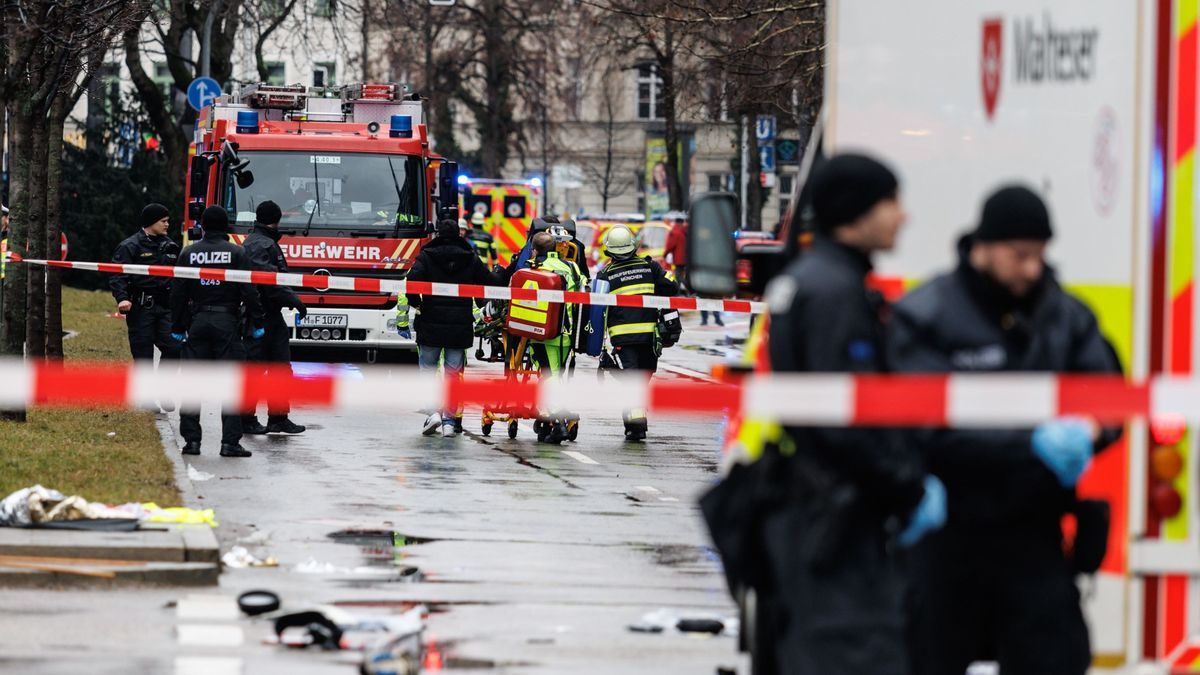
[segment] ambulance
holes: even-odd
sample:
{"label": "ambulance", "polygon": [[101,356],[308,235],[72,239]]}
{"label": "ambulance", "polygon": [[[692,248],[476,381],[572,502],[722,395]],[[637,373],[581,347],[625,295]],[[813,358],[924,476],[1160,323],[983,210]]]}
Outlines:
{"label": "ambulance", "polygon": [[479,213],[485,215],[487,232],[492,235],[497,248],[499,265],[506,266],[519,253],[526,243],[529,228],[533,220],[541,214],[542,182],[537,178],[522,181],[476,178],[463,175],[456,178],[460,187],[459,208],[460,217],[470,221],[474,214]]}
{"label": "ambulance", "polygon": [[[438,217],[457,216],[457,166],[430,151],[420,101],[405,85],[394,83],[361,83],[325,88],[252,84],[216,99],[200,111],[191,148],[185,210],[185,232],[195,225],[206,206],[219,203],[230,213],[232,239],[240,244],[253,228],[256,206],[270,199],[282,208],[280,245],[292,271],[307,274],[403,279]],[[372,362],[383,352],[415,349],[414,342],[397,334],[395,323],[397,298],[394,294],[308,289],[299,292],[309,311],[303,320],[285,308],[294,346],[320,349],[330,355],[335,349],[362,353]]]}
{"label": "ambulance", "polygon": [[[1197,353],[1195,276],[1196,272],[1197,0],[925,0],[919,3],[831,0],[827,7],[826,83],[820,134],[824,154],[864,150],[896,168],[909,221],[895,252],[877,260],[881,286],[899,292],[955,265],[954,241],[977,222],[984,198],[999,185],[1024,182],[1046,198],[1056,232],[1049,256],[1064,284],[1093,309],[1131,376],[1192,375]],[[1200,672],[1200,472],[1196,430],[1173,419],[1130,423],[1122,443],[1099,456],[1080,486],[1081,496],[1108,499],[1113,513],[1108,552],[1100,573],[1086,582],[1085,603],[1097,672]]]}

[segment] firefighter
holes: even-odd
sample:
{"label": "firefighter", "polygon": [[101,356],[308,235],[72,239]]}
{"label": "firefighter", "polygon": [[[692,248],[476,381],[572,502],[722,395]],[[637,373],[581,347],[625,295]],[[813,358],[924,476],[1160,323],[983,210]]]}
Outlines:
{"label": "firefighter", "polygon": [[[910,544],[945,518],[944,489],[936,479],[924,477],[918,450],[903,431],[881,428],[787,427],[785,449],[770,456],[775,465],[765,480],[778,482],[778,499],[754,526],[763,538],[757,631],[774,631],[767,657],[775,657],[774,672],[800,675],[834,673],[909,673],[909,659],[904,627],[906,582],[895,548]],[[865,288],[873,253],[891,249],[906,216],[899,200],[896,175],[878,161],[861,155],[840,155],[827,161],[812,174],[812,205],[818,232],[811,248],[770,284],[765,295],[769,311],[768,349],[772,370],[782,372],[885,372],[881,297]]]}
{"label": "firefighter", "polygon": [[[668,328],[659,332],[660,313],[657,309],[610,306],[605,313],[605,330],[612,348],[611,358],[616,368],[627,373],[641,372],[653,374],[657,369],[658,360],[663,346],[672,346],[678,339],[680,333],[678,311],[672,310],[667,314]],[[607,282],[611,293],[618,295],[678,295],[679,287],[673,276],[648,256],[640,259],[636,254],[636,240],[630,229],[623,225],[617,225],[608,230],[603,243],[604,253],[612,260],[597,275],[597,280]],[[631,441],[641,441],[646,438],[648,423],[644,409],[629,409],[624,414],[625,439]]]}
{"label": "firefighter", "polygon": [[[169,308],[171,280],[165,277],[144,275],[114,274],[109,279],[111,291],[120,313],[125,315],[131,354],[134,360],[153,360],[155,346],[159,349],[164,359],[179,359],[181,351],[180,344],[171,338],[171,316]],[[156,203],[144,206],[139,219],[140,229],[118,245],[112,257],[113,263],[175,266],[180,250],[180,246],[168,237],[169,213],[166,207]]]}
{"label": "firefighter", "polygon": [[[172,284],[170,296],[173,340],[182,346],[184,360],[214,361],[218,360],[241,361],[245,360],[245,349],[241,338],[243,314],[250,327],[250,338],[256,341],[264,337],[262,304],[257,290],[252,284],[223,282],[219,280],[175,278]],[[202,215],[203,238],[180,252],[177,266],[250,270],[250,259],[244,249],[229,241],[228,213],[221,206],[209,206]],[[222,411],[222,435],[220,453],[221,457],[250,457],[251,453],[240,445],[242,434],[242,417],[236,411]],[[183,455],[199,455],[201,447],[200,410],[180,411],[180,431],[185,441]]]}
{"label": "firefighter", "polygon": [[[265,334],[261,340],[250,339],[246,344],[247,361],[283,364],[290,370],[291,360],[290,343],[291,331],[283,319],[282,308],[292,308],[302,320],[307,314],[307,308],[292,289],[284,286],[265,285],[257,286],[265,317]],[[243,243],[243,248],[248,256],[252,270],[285,273],[289,272],[288,263],[278,242],[281,236],[278,228],[283,212],[274,201],[267,200],[257,205],[255,225]],[[269,404],[267,426],[258,423],[255,409],[243,417],[243,434],[262,434],[273,433],[296,434],[304,432],[306,427],[294,423],[288,416],[290,409],[288,402]]]}
{"label": "firefighter", "polygon": [[[437,371],[440,365],[447,377],[462,379],[466,361],[466,349],[472,345],[474,338],[473,328],[472,299],[463,297],[425,296],[410,293],[407,300],[418,312],[414,323],[420,370]],[[441,283],[495,285],[493,275],[476,256],[471,245],[460,236],[456,221],[447,219],[439,223],[436,237],[423,246],[408,274],[407,280]],[[433,435],[440,427],[442,436],[450,437],[462,431],[462,411],[447,408],[430,414],[424,424],[423,435]]]}
{"label": "firefighter", "polygon": [[472,215],[469,223],[464,219],[460,219],[460,228],[462,235],[475,249],[476,253],[490,270],[498,263],[498,251],[492,235],[486,231],[486,217],[481,213],[477,212]]}
{"label": "firefighter", "polygon": [[[950,519],[947,526],[916,549],[916,659],[920,673],[960,675],[972,660],[997,657],[1002,673],[1084,674],[1090,665],[1089,639],[1074,578],[1081,571],[1063,551],[1062,516],[1073,509],[1079,524],[1075,551],[1103,544],[1104,535],[1087,542],[1082,533],[1097,531],[1083,523],[1092,511],[1078,509],[1073,487],[1092,455],[1116,440],[1119,430],[1102,430],[1084,419],[1059,419],[1032,429],[940,429],[921,437],[930,468],[947,486]],[[888,346],[896,369],[911,372],[1017,372],[1120,373],[1120,366],[1090,310],[1060,286],[1043,256],[1053,233],[1049,214],[1041,198],[1025,186],[1008,186],[987,198],[976,229],[958,242],[958,266],[914,291],[896,305]]]}

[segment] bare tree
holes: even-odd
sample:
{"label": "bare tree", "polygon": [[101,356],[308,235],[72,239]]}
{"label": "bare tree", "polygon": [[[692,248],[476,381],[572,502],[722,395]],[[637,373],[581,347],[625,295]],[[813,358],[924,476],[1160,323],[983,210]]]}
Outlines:
{"label": "bare tree", "polygon": [[624,86],[624,73],[610,61],[598,79],[599,91],[599,126],[600,144],[598,161],[585,163],[582,170],[595,186],[602,203],[602,211],[609,212],[609,200],[622,196],[635,186],[635,167],[630,167],[623,157],[618,154],[618,150],[623,144],[627,131],[621,120],[621,97]]}

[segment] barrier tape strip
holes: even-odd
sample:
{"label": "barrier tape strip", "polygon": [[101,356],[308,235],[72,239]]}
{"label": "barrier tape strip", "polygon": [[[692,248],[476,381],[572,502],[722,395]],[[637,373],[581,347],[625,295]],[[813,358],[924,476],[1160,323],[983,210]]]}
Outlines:
{"label": "barrier tape strip", "polygon": [[52,267],[144,276],[211,280],[288,287],[380,293],[409,293],[433,296],[601,305],[625,307],[733,312],[760,314],[767,312],[766,303],[758,301],[710,299],[648,295],[619,295],[604,293],[526,289],[465,284],[454,284],[361,277],[268,272],[199,267],[147,265],[30,259],[15,259],[12,261]]}
{"label": "barrier tape strip", "polygon": [[148,363],[121,364],[0,360],[0,410],[43,406],[76,407],[154,408],[166,400],[185,407],[207,402],[243,410],[256,401],[356,412],[398,413],[455,406],[558,410],[619,415],[624,408],[646,408],[655,414],[721,419],[734,413],[772,418],[788,424],[822,426],[904,426],[1027,427],[1061,415],[1086,415],[1108,425],[1138,418],[1173,421],[1200,420],[1200,379],[1164,377],[1141,383],[1126,381],[1118,376],[977,374],[895,376],[820,374],[747,375],[717,383],[643,378],[512,381],[493,376],[444,381],[412,367],[327,368],[314,373],[294,373],[288,367],[228,362],[183,362],[177,367],[155,367]]}

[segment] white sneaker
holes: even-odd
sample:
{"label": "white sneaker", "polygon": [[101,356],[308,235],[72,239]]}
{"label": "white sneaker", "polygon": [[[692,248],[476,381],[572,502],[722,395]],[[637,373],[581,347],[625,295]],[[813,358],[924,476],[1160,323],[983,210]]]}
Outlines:
{"label": "white sneaker", "polygon": [[455,427],[452,421],[448,421],[442,424],[441,432],[443,437],[455,437],[456,435]]}
{"label": "white sneaker", "polygon": [[428,416],[424,424],[422,433],[426,436],[434,435],[442,421],[440,413],[435,412]]}

